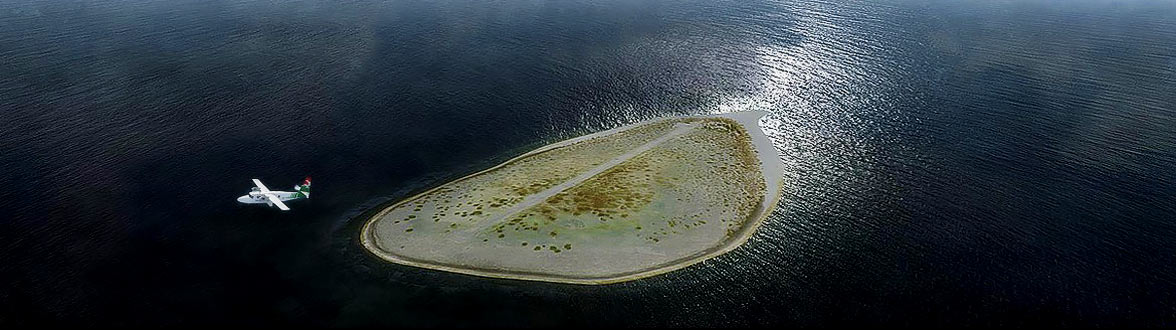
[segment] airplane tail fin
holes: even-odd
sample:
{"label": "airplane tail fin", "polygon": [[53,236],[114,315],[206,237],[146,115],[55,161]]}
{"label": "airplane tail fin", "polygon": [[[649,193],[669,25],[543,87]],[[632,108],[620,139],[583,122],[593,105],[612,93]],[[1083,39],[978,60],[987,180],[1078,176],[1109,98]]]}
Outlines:
{"label": "airplane tail fin", "polygon": [[300,193],[306,198],[310,198],[311,177],[307,176],[302,184],[296,186],[295,189]]}

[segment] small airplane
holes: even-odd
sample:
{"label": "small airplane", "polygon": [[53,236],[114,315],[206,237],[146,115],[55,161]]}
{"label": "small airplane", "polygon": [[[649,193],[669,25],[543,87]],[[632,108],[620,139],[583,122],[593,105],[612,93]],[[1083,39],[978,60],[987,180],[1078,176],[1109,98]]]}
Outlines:
{"label": "small airplane", "polygon": [[267,204],[271,206],[275,206],[283,211],[287,211],[291,209],[282,202],[286,201],[310,198],[310,191],[311,179],[308,175],[302,184],[294,186],[295,191],[270,191],[259,179],[251,179],[255,185],[247,195],[240,196],[237,201],[244,204]]}

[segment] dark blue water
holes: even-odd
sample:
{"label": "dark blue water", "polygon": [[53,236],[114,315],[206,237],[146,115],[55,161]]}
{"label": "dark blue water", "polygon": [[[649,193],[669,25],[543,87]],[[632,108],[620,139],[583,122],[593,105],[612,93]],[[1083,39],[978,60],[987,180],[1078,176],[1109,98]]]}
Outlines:
{"label": "dark blue water", "polygon": [[[967,325],[1176,326],[1176,3],[1165,1],[654,1],[618,0],[557,1],[9,1],[0,2],[0,325],[67,323],[105,325],[168,324],[429,325]],[[787,165],[785,198],[750,243],[726,255],[667,275],[610,286],[579,286],[486,279],[386,264],[367,254],[356,242],[364,212],[551,142],[659,116],[769,110],[764,125]],[[315,177],[314,198],[286,213],[234,203],[257,176],[276,189],[289,187],[306,175]]]}

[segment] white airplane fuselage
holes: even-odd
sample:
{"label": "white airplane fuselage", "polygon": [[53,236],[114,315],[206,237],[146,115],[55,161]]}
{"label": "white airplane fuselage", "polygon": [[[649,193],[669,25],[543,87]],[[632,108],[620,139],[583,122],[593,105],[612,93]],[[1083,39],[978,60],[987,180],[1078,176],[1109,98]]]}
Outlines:
{"label": "white airplane fuselage", "polygon": [[241,196],[237,199],[238,202],[248,204],[271,204],[265,194],[274,194],[282,201],[286,201],[304,198],[298,192],[282,191],[270,191],[267,193],[263,193],[259,191],[251,191],[249,194]]}
{"label": "white airplane fuselage", "polygon": [[270,191],[259,179],[252,179],[254,186],[248,194],[238,197],[237,202],[245,204],[265,204],[276,207],[283,211],[288,211],[291,209],[283,202],[287,201],[301,199],[308,199],[310,195],[310,177],[308,176],[302,184],[293,186],[296,191]]}

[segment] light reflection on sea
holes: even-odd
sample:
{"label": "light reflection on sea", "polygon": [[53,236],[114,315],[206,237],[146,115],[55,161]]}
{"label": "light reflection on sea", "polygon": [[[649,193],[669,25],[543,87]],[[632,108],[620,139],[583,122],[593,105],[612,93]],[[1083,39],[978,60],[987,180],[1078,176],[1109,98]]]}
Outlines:
{"label": "light reflection on sea", "polygon": [[[1043,324],[1172,325],[1176,276],[1173,244],[1176,148],[1176,4],[1144,1],[655,1],[599,0],[556,2],[498,1],[290,2],[228,1],[29,1],[0,2],[0,191],[0,274],[0,324],[54,320],[92,324],[195,324],[288,323],[304,325],[750,325],[925,324],[1030,326]],[[680,271],[634,282],[594,287],[486,279],[384,264],[354,243],[364,212],[551,142],[661,116],[746,111],[769,111],[762,124],[786,163],[784,199],[759,232],[741,249]],[[316,178],[315,199],[286,215],[231,203],[254,176],[280,186],[310,173]]]}

